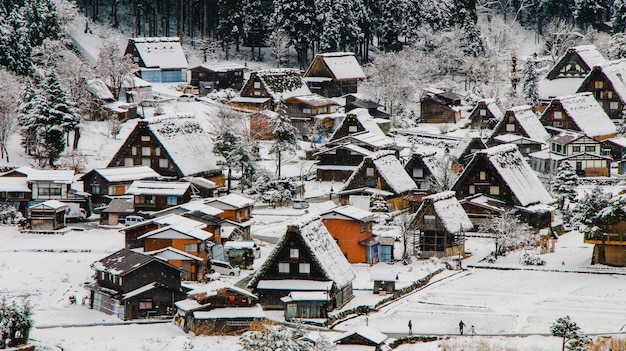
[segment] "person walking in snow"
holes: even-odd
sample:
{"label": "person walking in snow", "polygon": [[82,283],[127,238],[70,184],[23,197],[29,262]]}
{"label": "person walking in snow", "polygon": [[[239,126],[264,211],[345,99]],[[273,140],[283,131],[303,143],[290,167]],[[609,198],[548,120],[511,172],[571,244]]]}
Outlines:
{"label": "person walking in snow", "polygon": [[408,325],[409,331],[409,335],[412,335],[412,322],[413,321],[409,320]]}
{"label": "person walking in snow", "polygon": [[459,323],[459,327],[460,335],[463,335],[465,325],[463,321],[461,320]]}
{"label": "person walking in snow", "polygon": [[470,330],[470,335],[474,336],[475,334],[476,336],[475,329],[474,325],[471,325]]}

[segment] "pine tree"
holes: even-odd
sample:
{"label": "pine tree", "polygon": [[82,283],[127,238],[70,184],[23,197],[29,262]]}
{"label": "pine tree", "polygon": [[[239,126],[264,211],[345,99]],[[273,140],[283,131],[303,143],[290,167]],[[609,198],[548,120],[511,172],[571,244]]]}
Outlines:
{"label": "pine tree", "polygon": [[550,331],[553,336],[562,337],[562,351],[566,350],[577,351],[583,351],[588,349],[587,345],[591,340],[580,328],[576,323],[571,320],[569,316],[567,316],[558,318],[550,327]]}
{"label": "pine tree", "polygon": [[359,26],[358,19],[359,14],[354,12],[355,6],[358,10],[362,5],[360,0],[339,0],[327,1],[318,1],[318,10],[323,14],[322,27],[320,39],[320,49],[323,51],[345,51],[350,43],[353,50],[356,46],[357,40],[363,35]]}
{"label": "pine tree", "polygon": [[24,344],[28,341],[29,332],[33,325],[32,316],[32,310],[27,300],[24,304],[19,304],[15,301],[9,303],[6,298],[3,297],[0,301],[0,346],[10,348]]}
{"label": "pine tree", "polygon": [[610,41],[610,45],[608,55],[610,59],[614,60],[626,58],[626,33],[617,33],[612,35]]}
{"label": "pine tree", "polygon": [[613,5],[613,16],[612,20],[613,26],[613,33],[617,34],[618,33],[623,33],[626,29],[626,0],[614,0]]}
{"label": "pine tree", "polygon": [[34,104],[36,99],[38,98],[38,92],[33,87],[30,79],[26,79],[25,85],[20,97],[20,103],[17,110],[18,122],[20,129],[20,133],[22,137],[21,145],[24,147],[24,151],[29,155],[33,155],[36,147],[36,133],[34,112],[35,108]]}
{"label": "pine tree", "polygon": [[217,0],[218,18],[217,32],[221,40],[224,42],[226,55],[224,59],[229,60],[229,49],[231,43],[235,42],[238,49],[238,44],[239,38],[243,31],[243,22],[241,10],[242,8],[239,0]]}
{"label": "pine tree", "polygon": [[313,343],[304,338],[305,334],[302,328],[289,328],[283,325],[273,326],[267,326],[263,325],[262,331],[250,331],[241,335],[239,339],[239,343],[242,347],[242,351],[255,351],[278,350],[301,351],[306,351],[315,349]]}
{"label": "pine tree", "polygon": [[276,154],[277,170],[277,178],[281,179],[281,165],[283,152],[291,151],[295,151],[298,147],[296,131],[287,113],[286,105],[281,101],[278,105],[277,116],[271,121],[274,137],[274,141],[269,150],[270,153]]}
{"label": "pine tree", "polygon": [[535,64],[533,60],[529,58],[525,63],[522,74],[522,92],[521,96],[525,101],[528,104],[532,106],[536,106],[539,100],[538,93],[538,76],[535,68]]}
{"label": "pine tree", "polygon": [[576,24],[581,28],[586,28],[591,26],[596,23],[596,19],[602,12],[603,7],[602,0],[575,0],[575,7],[574,16]]}
{"label": "pine tree", "polygon": [[382,13],[379,19],[379,47],[385,51],[398,51],[400,43],[398,37],[402,31],[404,26],[403,23],[403,15],[405,11],[405,2],[401,0],[390,0],[383,2]]}
{"label": "pine tree", "polygon": [[298,56],[298,60],[301,69],[304,69],[307,63],[307,52],[314,42],[317,36],[318,25],[317,12],[315,5],[315,0],[275,0],[274,5],[274,14],[272,18],[272,26],[285,32],[290,37],[290,43],[296,50]]}
{"label": "pine tree", "polygon": [[74,132],[74,145],[73,149],[76,149],[78,142],[81,119],[74,110],[71,104],[68,100],[66,92],[61,85],[57,75],[54,72],[49,74],[46,80],[46,94],[50,111],[50,123],[53,124],[58,125],[65,135],[66,145],[69,146],[69,136],[70,132]]}
{"label": "pine tree", "polygon": [[578,177],[576,173],[568,162],[562,162],[559,166],[557,170],[557,176],[553,179],[551,188],[554,193],[562,195],[563,198],[568,198],[569,200],[573,200],[577,194],[575,189],[578,185],[579,181]]}

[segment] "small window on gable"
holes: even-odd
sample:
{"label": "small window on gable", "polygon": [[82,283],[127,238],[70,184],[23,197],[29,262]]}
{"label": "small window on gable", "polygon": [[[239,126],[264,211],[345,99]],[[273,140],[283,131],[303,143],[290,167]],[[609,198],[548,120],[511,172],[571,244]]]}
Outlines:
{"label": "small window on gable", "polygon": [[509,123],[510,124],[506,124],[506,131],[509,132],[515,132],[515,124]]}
{"label": "small window on gable", "polygon": [[490,194],[493,195],[498,195],[500,194],[499,190],[499,186],[490,186]]}
{"label": "small window on gable", "polygon": [[302,274],[310,274],[310,264],[308,263],[300,263],[299,266],[299,273]]}
{"label": "small window on gable", "polygon": [[562,111],[554,111],[554,119],[558,119],[558,120],[562,119]]}
{"label": "small window on gable", "polygon": [[415,178],[419,178],[423,177],[423,168],[413,168],[413,177]]}
{"label": "small window on gable", "polygon": [[254,82],[253,85],[254,89],[260,89],[261,87],[261,83],[259,82]]}
{"label": "small window on gable", "polygon": [[156,156],[160,156],[161,154],[161,149],[160,147],[156,147],[155,150],[155,154]]}
{"label": "small window on gable", "polygon": [[486,171],[480,171],[479,174],[479,179],[482,180],[486,180]]}
{"label": "small window on gable", "polygon": [[131,149],[131,155],[137,155],[137,148],[136,146],[132,146]]}
{"label": "small window on gable", "polygon": [[141,137],[141,141],[150,141],[150,136],[148,135],[142,135]]}
{"label": "small window on gable", "polygon": [[299,249],[297,248],[290,248],[290,258],[299,258]]}
{"label": "small window on gable", "polygon": [[290,271],[290,264],[286,262],[280,262],[278,265],[278,272],[281,273],[289,273]]}
{"label": "small window on gable", "polygon": [[469,185],[469,194],[474,194],[476,193],[475,186],[476,185]]}
{"label": "small window on gable", "polygon": [[134,165],[134,162],[133,158],[125,158],[124,161],[124,166],[129,167]]}
{"label": "small window on gable", "polygon": [[487,115],[487,111],[485,109],[481,109],[480,112],[480,116],[485,116]]}
{"label": "small window on gable", "polygon": [[168,166],[168,160],[164,158],[160,158],[159,161],[159,167],[162,168],[167,168]]}
{"label": "small window on gable", "polygon": [[358,126],[352,125],[348,127],[348,131],[351,132],[357,132],[357,127]]}
{"label": "small window on gable", "polygon": [[142,156],[150,156],[151,154],[151,148],[149,147],[143,147],[141,148]]}
{"label": "small window on gable", "polygon": [[614,101],[613,101],[609,103],[609,109],[612,110],[618,110],[619,108],[619,103]]}
{"label": "small window on gable", "polygon": [[597,89],[602,89],[603,87],[603,81],[595,81],[594,84],[594,88]]}
{"label": "small window on gable", "polygon": [[366,176],[369,177],[374,177],[374,168],[370,167],[367,167],[366,170]]}
{"label": "small window on gable", "polygon": [[142,158],[141,163],[142,166],[146,166],[150,167],[151,165],[151,160],[148,158]]}

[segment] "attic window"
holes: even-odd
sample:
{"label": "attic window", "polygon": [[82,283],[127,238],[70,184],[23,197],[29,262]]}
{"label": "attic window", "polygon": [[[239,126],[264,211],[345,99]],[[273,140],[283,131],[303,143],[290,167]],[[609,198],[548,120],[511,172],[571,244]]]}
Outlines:
{"label": "attic window", "polygon": [[612,101],[611,103],[610,101],[609,108],[611,110],[617,110],[619,109],[619,105],[618,102]]}
{"label": "attic window", "polygon": [[150,141],[150,136],[148,135],[142,135],[141,137],[141,141]]}
{"label": "attic window", "polygon": [[351,132],[357,132],[357,127],[358,126],[352,125],[348,127],[348,131]]}
{"label": "attic window", "polygon": [[485,116],[487,115],[486,111],[487,112],[486,110],[482,109],[480,111],[480,116]]}
{"label": "attic window", "polygon": [[310,264],[308,263],[300,263],[299,266],[299,273],[302,274],[310,274]]}
{"label": "attic window", "polygon": [[594,84],[594,88],[597,89],[602,89],[603,87],[603,81],[595,81]]}
{"label": "attic window", "polygon": [[555,111],[554,114],[554,119],[559,119],[559,120],[563,118],[562,116],[562,112],[560,111]]}
{"label": "attic window", "polygon": [[499,192],[499,186],[490,186],[490,195],[497,195],[501,194]]}
{"label": "attic window", "polygon": [[486,171],[480,171],[479,174],[479,180],[486,180]]}
{"label": "attic window", "polygon": [[476,185],[469,185],[469,194],[474,194],[476,193],[475,186]]}
{"label": "attic window", "polygon": [[290,264],[285,262],[280,262],[278,265],[278,272],[281,273],[289,273],[290,271]]}
{"label": "attic window", "polygon": [[413,168],[413,177],[416,178],[422,178],[423,176],[423,168]]}
{"label": "attic window", "polygon": [[515,124],[506,124],[506,131],[509,132],[514,132],[515,130]]}
{"label": "attic window", "polygon": [[291,248],[290,251],[290,258],[295,259],[299,258],[299,249],[297,248]]}
{"label": "attic window", "polygon": [[366,176],[369,177],[374,177],[374,168],[370,167],[367,167],[366,170]]}

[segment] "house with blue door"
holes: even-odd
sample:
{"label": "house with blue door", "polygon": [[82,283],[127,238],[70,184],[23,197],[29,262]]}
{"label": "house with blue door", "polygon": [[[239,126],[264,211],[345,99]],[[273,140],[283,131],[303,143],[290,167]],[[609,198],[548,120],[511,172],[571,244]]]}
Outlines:
{"label": "house with blue door", "polygon": [[187,82],[188,61],[185,55],[179,37],[140,37],[138,38],[129,38],[124,54],[132,57],[133,62],[139,66],[138,76],[142,79],[151,83],[164,83]]}

